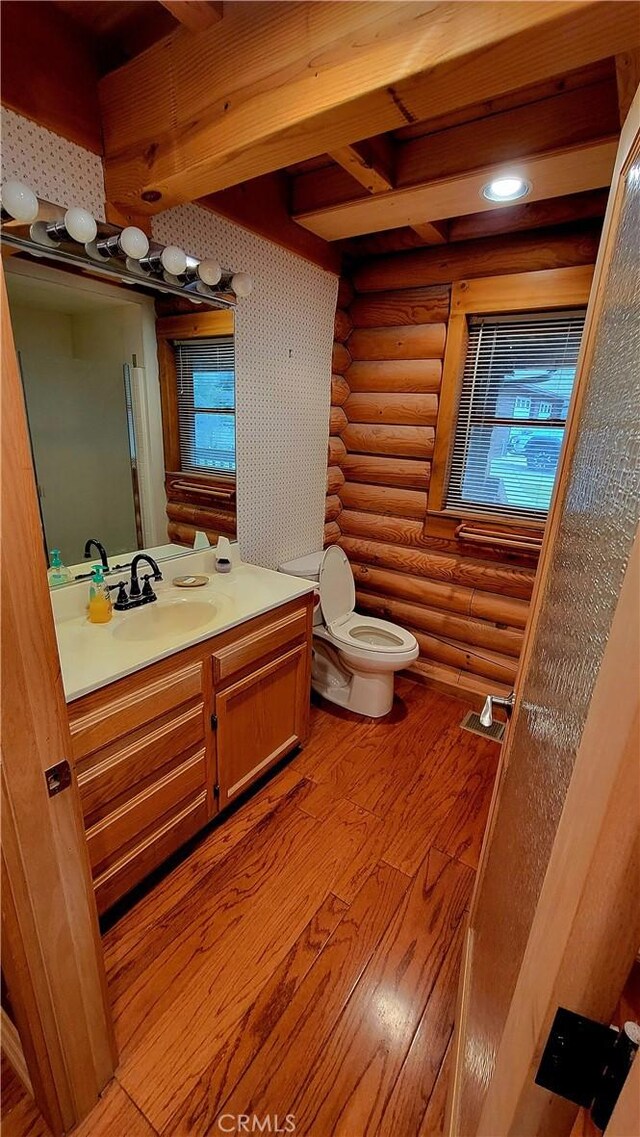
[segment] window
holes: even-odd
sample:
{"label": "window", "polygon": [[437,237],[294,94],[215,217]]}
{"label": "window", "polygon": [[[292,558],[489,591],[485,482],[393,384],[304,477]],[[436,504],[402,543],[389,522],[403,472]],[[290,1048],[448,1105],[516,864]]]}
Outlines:
{"label": "window", "polygon": [[235,474],[235,373],[234,340],[232,334],[214,337],[174,341],[181,470]]}
{"label": "window", "polygon": [[544,312],[468,317],[468,339],[458,403],[444,507],[452,512],[500,515],[507,519],[544,520],[549,507],[574,379],[584,320],[583,312]]}

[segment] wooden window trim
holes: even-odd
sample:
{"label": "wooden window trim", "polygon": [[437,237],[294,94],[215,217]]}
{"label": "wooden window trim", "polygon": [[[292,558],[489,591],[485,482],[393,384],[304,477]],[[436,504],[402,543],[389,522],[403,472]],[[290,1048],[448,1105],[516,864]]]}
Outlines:
{"label": "wooden window trim", "polygon": [[176,339],[186,340],[234,334],[235,323],[233,311],[220,309],[197,313],[162,317],[156,320],[156,327],[165,467],[165,473],[182,477],[188,481],[197,481],[212,487],[219,487],[222,492],[235,486],[236,475],[219,473],[211,474],[199,472],[195,475],[181,470],[181,464],[175,354],[171,342]]}
{"label": "wooden window trim", "polygon": [[497,514],[447,509],[445,504],[460,388],[468,345],[468,316],[475,315],[503,314],[568,308],[587,305],[595,266],[583,266],[505,275],[461,281],[453,283],[435,437],[425,530],[429,534],[430,517],[445,517],[458,520],[501,526],[505,536],[516,526],[530,528],[534,535],[544,530],[546,521],[522,519],[512,522]]}

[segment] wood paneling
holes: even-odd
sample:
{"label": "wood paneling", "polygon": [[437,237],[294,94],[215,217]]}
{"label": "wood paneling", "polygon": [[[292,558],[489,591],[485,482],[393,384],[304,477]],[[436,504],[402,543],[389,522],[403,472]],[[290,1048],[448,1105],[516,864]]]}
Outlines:
{"label": "wood paneling", "polygon": [[341,489],[346,478],[352,483],[362,482],[379,486],[398,486],[410,489],[424,490],[428,485],[431,467],[429,462],[408,459],[388,458],[365,455],[348,454],[342,462],[342,483],[336,488]]}
{"label": "wood paneling", "polygon": [[8,0],[2,6],[2,104],[69,140],[97,154],[102,154],[102,139],[98,91],[98,70],[93,41],[76,22],[52,3],[33,0],[25,10],[24,3]]}

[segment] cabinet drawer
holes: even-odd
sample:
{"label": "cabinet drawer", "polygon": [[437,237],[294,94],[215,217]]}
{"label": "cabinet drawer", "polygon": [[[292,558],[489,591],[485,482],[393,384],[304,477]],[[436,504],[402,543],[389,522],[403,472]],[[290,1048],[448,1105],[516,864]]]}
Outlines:
{"label": "cabinet drawer", "polygon": [[157,827],[177,806],[206,788],[206,775],[205,754],[202,750],[89,828],[87,832],[87,841],[92,870],[98,869],[124,849],[152,826]]}
{"label": "cabinet drawer", "polygon": [[104,912],[206,825],[208,818],[207,795],[202,792],[155,828],[102,871],[94,880],[94,889],[99,914]]}
{"label": "cabinet drawer", "polygon": [[105,702],[102,690],[87,698],[89,704],[86,709],[75,710],[72,703],[70,709],[70,726],[72,741],[72,754],[76,761],[135,730],[146,723],[152,722],[167,712],[196,697],[202,697],[202,661],[196,662],[147,682],[138,673],[131,676],[120,694]]}
{"label": "cabinet drawer", "polygon": [[275,620],[267,626],[243,636],[227,646],[213,653],[214,682],[218,684],[242,669],[260,660],[272,652],[306,637],[307,629],[307,611],[298,611]]}
{"label": "cabinet drawer", "polygon": [[204,747],[203,703],[199,702],[193,706],[170,713],[156,725],[148,725],[77,762],[78,784],[85,822],[89,824],[125,794],[134,793],[151,780],[160,776],[163,768],[175,765],[180,756],[184,757]]}

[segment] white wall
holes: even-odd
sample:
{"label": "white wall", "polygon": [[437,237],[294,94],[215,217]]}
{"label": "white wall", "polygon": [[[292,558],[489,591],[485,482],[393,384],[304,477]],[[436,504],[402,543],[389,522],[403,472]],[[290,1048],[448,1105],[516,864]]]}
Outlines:
{"label": "white wall", "polygon": [[[280,562],[322,547],[333,325],[338,278],[203,208],[189,204],[160,214],[153,220],[153,234],[161,242],[178,244],[197,257],[213,256],[226,266],[250,272],[254,278],[254,293],[238,305],[236,329],[237,380],[238,532],[243,557],[273,568]],[[94,155],[3,109],[3,177],[16,176],[32,184],[39,194],[59,204],[79,203],[102,215],[94,202],[104,196],[101,170]]]}

